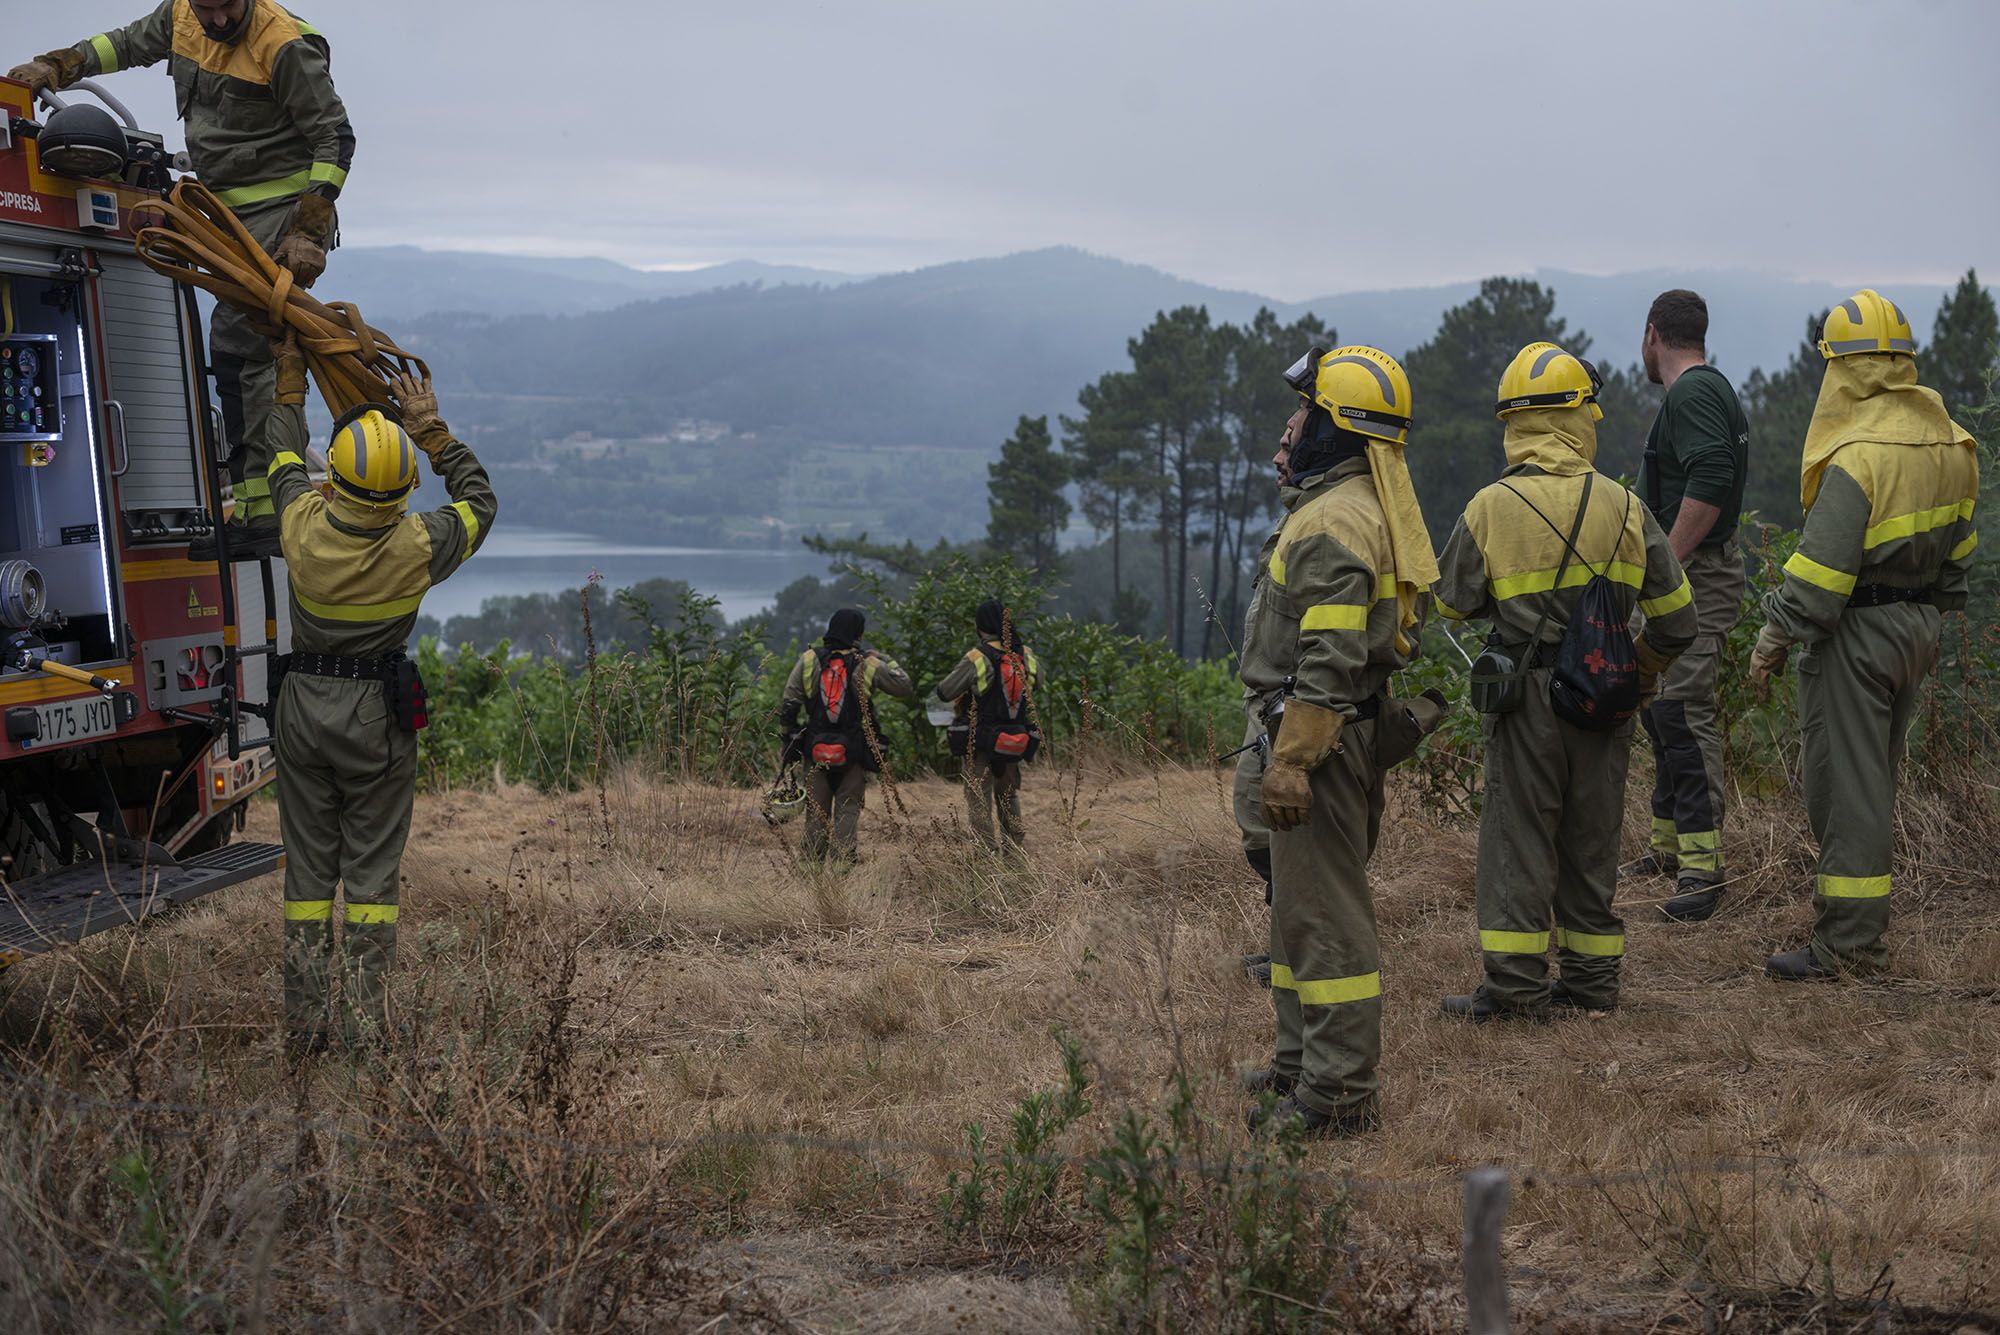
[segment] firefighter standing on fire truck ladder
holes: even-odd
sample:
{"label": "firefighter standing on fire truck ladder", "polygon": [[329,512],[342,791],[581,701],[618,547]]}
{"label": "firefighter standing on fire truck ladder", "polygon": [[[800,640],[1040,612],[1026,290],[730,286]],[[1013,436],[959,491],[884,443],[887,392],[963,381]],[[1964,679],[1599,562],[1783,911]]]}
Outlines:
{"label": "firefighter standing on fire truck ladder", "polygon": [[[428,382],[400,376],[395,385],[401,408],[363,404],[337,422],[329,449],[327,493],[315,490],[300,456],[282,451],[273,460],[269,479],[279,511],[291,589],[293,653],[279,661],[274,719],[281,829],[286,849],[284,987],[288,1039],[295,1054],[325,1048],[331,1019],[329,976],[336,886],[345,891],[341,1030],[350,1050],[388,1037],[386,982],[396,951],[400,859],[409,832],[417,774],[417,730],[426,724],[422,684],[404,653],[426,591],[455,572],[490,533],[498,503],[484,468],[441,420]],[[304,363],[289,344],[275,360],[278,412],[292,420],[286,431],[303,438]],[[407,497],[416,486],[419,449],[444,483],[452,503],[427,513],[408,514]]]}
{"label": "firefighter standing on fire truck ladder", "polygon": [[[353,159],[355,137],[330,75],[330,46],[322,34],[272,0],[165,0],[147,17],[17,67],[10,75],[37,90],[66,88],[85,78],[167,61],[194,171],[301,287],[311,287],[326,267],[326,252],[338,243],[335,205]],[[278,521],[266,478],[271,458],[292,442],[277,440],[276,371],[268,344],[241,310],[219,302],[212,317],[209,350],[231,450],[229,468],[235,499],[230,555],[241,560],[276,555],[279,545]],[[215,542],[209,538],[190,547],[193,559],[215,559]]]}
{"label": "firefighter standing on fire truck ladder", "polygon": [[[861,611],[845,607],[832,614],[821,647],[803,651],[784,687],[781,706],[786,761],[808,764],[806,825],[800,852],[810,862],[824,862],[828,856],[851,863],[857,855],[858,823],[865,802],[867,774],[882,772],[882,742],[872,703],[876,691],[907,699],[915,692],[909,676],[895,661],[858,644],[867,626]],[[798,718],[802,709],[807,717],[802,727]]]}

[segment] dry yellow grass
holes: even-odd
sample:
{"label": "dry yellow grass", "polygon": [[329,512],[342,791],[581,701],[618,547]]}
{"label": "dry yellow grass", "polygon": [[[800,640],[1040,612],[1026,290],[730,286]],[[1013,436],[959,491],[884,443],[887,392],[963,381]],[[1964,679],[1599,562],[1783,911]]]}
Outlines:
{"label": "dry yellow grass", "polygon": [[[95,1272],[62,1249],[94,1247],[142,1277],[155,1270],[101,1161],[127,1142],[156,1156],[194,1290],[281,1327],[316,1325],[346,1311],[358,1328],[791,1323],[803,1329],[1049,1329],[1071,1325],[1087,1235],[998,1257],[943,1236],[935,1204],[952,1161],[912,1147],[956,1147],[971,1120],[994,1126],[1061,1071],[1051,1028],[1077,1036],[1092,1065],[1094,1109],[1061,1148],[1087,1152],[1127,1105],[1157,1111],[1178,1060],[1219,1140],[1247,1144],[1232,1074],[1267,1051],[1269,1002],[1237,965],[1265,937],[1265,910],[1228,816],[1227,775],[1100,764],[1029,777],[1030,864],[1012,868],[971,853],[954,784],[903,784],[901,815],[872,790],[860,864],[845,875],[801,870],[745,792],[624,777],[605,794],[463,793],[421,799],[407,860],[400,998],[416,1033],[386,1072],[331,1059],[290,1080],[277,1056],[277,882],[238,888],[145,935],[103,938],[16,976],[3,1035],[16,1068],[109,1106],[29,1091],[0,1167],[0,1229],[30,1236],[0,1249],[0,1302],[20,1329],[66,1325],[13,1286],[86,1291]],[[1630,939],[1624,1007],[1611,1017],[1473,1029],[1437,1017],[1437,997],[1477,981],[1469,827],[1437,825],[1396,790],[1375,866],[1386,992],[1385,1130],[1308,1152],[1308,1168],[1356,1177],[1348,1232],[1359,1266],[1405,1294],[1400,1326],[1452,1328],[1462,1170],[1495,1161],[1518,1173],[1506,1245],[1516,1312],[1532,1327],[1777,1329],[1823,1294],[1889,1296],[1902,1329],[1953,1328],[1994,1307],[2000,1209],[2000,935],[1992,848],[1967,848],[1966,811],[1913,795],[1889,980],[1786,988],[1761,979],[1764,954],[1802,939],[1809,915],[1802,813],[1788,802],[1748,804],[1730,826],[1738,884],[1717,920],[1677,927],[1650,911],[1663,887],[1623,896]],[[398,1144],[414,1125],[540,1135],[494,1167],[477,1147],[354,1148],[336,1126]],[[577,1198],[616,1215],[610,1243],[564,1232]],[[131,1101],[258,1108],[251,1118],[132,1112]],[[619,1280],[636,1242],[672,1258],[671,1274]],[[773,1131],[878,1148],[734,1140],[711,1133]],[[1957,1143],[1984,1147],[1964,1154],[1877,1153]],[[1754,1158],[1758,1171],[1712,1174],[1702,1164]]]}

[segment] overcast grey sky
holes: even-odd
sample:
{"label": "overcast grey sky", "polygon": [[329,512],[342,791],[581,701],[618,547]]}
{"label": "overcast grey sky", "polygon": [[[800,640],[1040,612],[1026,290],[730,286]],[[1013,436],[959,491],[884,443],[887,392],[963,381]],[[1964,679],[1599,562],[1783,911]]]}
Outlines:
{"label": "overcast grey sky", "polygon": [[[1242,0],[711,2],[640,0],[300,0],[299,11],[327,32],[360,147],[342,211],[347,241],[612,257],[632,264],[684,266],[743,257],[876,272],[1063,243],[1286,299],[1550,267],[1599,272],[1665,267],[1753,268],[1840,285],[1952,278],[1973,263],[1999,277],[2000,0],[1606,0],[1337,2]],[[144,0],[5,1],[8,63],[138,16]],[[112,85],[154,127],[171,122],[170,90],[160,69],[116,75]]]}

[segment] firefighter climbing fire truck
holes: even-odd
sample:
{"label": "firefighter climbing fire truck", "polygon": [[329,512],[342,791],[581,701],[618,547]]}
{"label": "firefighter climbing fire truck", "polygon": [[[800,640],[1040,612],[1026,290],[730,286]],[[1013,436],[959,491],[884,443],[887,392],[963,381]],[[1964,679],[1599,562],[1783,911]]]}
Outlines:
{"label": "firefighter climbing fire truck", "polygon": [[284,616],[272,562],[191,561],[188,543],[212,532],[223,514],[223,424],[209,399],[200,319],[192,293],[146,267],[132,251],[132,237],[175,169],[162,140],[78,97],[44,97],[42,118],[26,87],[0,78],[0,720],[0,967],[57,944],[137,920],[281,865],[279,847],[231,840],[251,796],[275,777],[262,687]]}

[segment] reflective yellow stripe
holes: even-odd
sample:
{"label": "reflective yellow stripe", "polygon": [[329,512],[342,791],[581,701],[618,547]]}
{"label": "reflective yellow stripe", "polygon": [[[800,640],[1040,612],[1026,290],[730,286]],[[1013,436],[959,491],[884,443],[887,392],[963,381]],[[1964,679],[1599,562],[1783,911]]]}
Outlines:
{"label": "reflective yellow stripe", "polygon": [[338,188],[344,186],[349,173],[335,164],[315,162],[310,170],[308,180],[312,183],[330,184]]}
{"label": "reflective yellow stripe", "polygon": [[1891,892],[1891,877],[1887,875],[1868,877],[1856,877],[1821,875],[1817,878],[1818,893],[1826,898],[1863,899],[1887,897]]}
{"label": "reflective yellow stripe", "polygon": [[1360,631],[1366,628],[1369,611],[1367,607],[1349,604],[1320,604],[1307,609],[1299,622],[1301,631],[1330,630],[1343,630]]}
{"label": "reflective yellow stripe", "polygon": [[1375,597],[1379,602],[1397,596],[1398,580],[1393,572],[1379,575]]}
{"label": "reflective yellow stripe", "polygon": [[[1556,568],[1497,578],[1492,583],[1495,598],[1503,600],[1528,594],[1554,591],[1556,587]],[[1612,582],[1637,589],[1643,586],[1644,568],[1628,562],[1613,561],[1606,566],[1603,573]],[[1591,569],[1573,560],[1563,575],[1561,588],[1581,587],[1594,577]]]}
{"label": "reflective yellow stripe", "polygon": [[1270,559],[1268,568],[1272,581],[1281,586],[1286,584],[1286,567],[1281,555],[1274,551]]}
{"label": "reflective yellow stripe", "polygon": [[1965,539],[1951,550],[1948,559],[1952,561],[1961,561],[1970,555],[1976,548],[1978,544],[1978,535],[1976,530],[1968,535]]}
{"label": "reflective yellow stripe", "polygon": [[1894,517],[1866,529],[1864,533],[1864,550],[1872,549],[1887,542],[1949,526],[1961,518],[1971,518],[1975,502],[1969,498],[1963,501]]}
{"label": "reflective yellow stripe", "polygon": [[1692,599],[1691,585],[1684,573],[1680,584],[1673,592],[1654,599],[1640,599],[1639,606],[1648,617],[1659,617],[1667,615],[1690,604]]}
{"label": "reflective yellow stripe", "polygon": [[[307,466],[305,460],[296,454],[289,451],[279,451],[272,456],[268,471],[275,471],[282,466],[293,465],[303,468]],[[266,484],[268,490],[268,472]]]}
{"label": "reflective yellow stripe", "polygon": [[305,21],[293,16],[299,31],[303,35],[318,36],[322,35],[318,29]]}
{"label": "reflective yellow stripe", "polygon": [[101,73],[106,75],[118,72],[121,66],[115,46],[106,34],[92,36],[90,43],[98,56]]}
{"label": "reflective yellow stripe", "polygon": [[1541,954],[1546,952],[1550,943],[1551,932],[1524,932],[1480,930],[1481,950],[1496,953],[1519,954]]}
{"label": "reflective yellow stripe", "polygon": [[375,604],[328,604],[317,602],[303,595],[294,583],[292,590],[293,601],[301,609],[322,620],[355,623],[390,620],[416,612],[421,607],[422,595]]}
{"label": "reflective yellow stripe", "polygon": [[392,925],[397,922],[399,907],[393,904],[348,903],[345,910],[346,922],[351,925]]}
{"label": "reflective yellow stripe", "polygon": [[307,188],[312,179],[311,171],[299,171],[287,177],[262,183],[215,192],[218,199],[227,206],[236,208],[297,195]]}
{"label": "reflective yellow stripe", "polygon": [[284,919],[288,922],[326,922],[331,920],[333,905],[331,898],[322,900],[298,901],[287,900],[284,904]]}
{"label": "reflective yellow stripe", "polygon": [[453,503],[451,508],[459,515],[465,530],[468,555],[479,534],[479,522],[468,502],[461,501]]}
{"label": "reflective yellow stripe", "polygon": [[236,500],[252,499],[269,496],[270,492],[268,477],[248,476],[233,485],[233,492]]}
{"label": "reflective yellow stripe", "polygon": [[1809,584],[1845,597],[1850,596],[1857,582],[1857,576],[1844,573],[1817,562],[1801,553],[1793,553],[1784,566],[1785,572]]}
{"label": "reflective yellow stripe", "polygon": [[1380,972],[1342,978],[1306,980],[1298,979],[1287,966],[1272,964],[1272,988],[1296,992],[1302,1005],[1335,1005],[1371,999],[1381,995]]}
{"label": "reflective yellow stripe", "polygon": [[1581,955],[1603,958],[1621,957],[1625,952],[1625,938],[1623,934],[1609,935],[1596,935],[1570,931],[1559,927],[1555,934],[1557,947]]}
{"label": "reflective yellow stripe", "polygon": [[[1684,850],[1716,850],[1720,848],[1720,838],[1719,831],[1700,831],[1681,832],[1678,836],[1680,848]],[[1673,828],[1670,821],[1668,827]]]}

